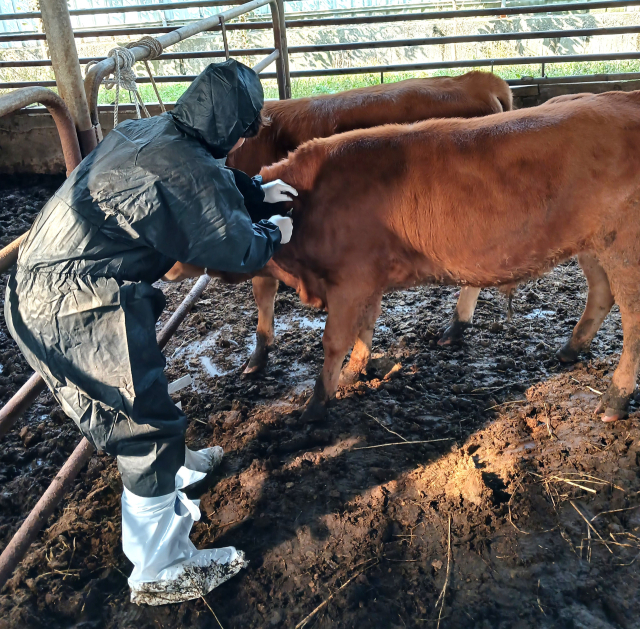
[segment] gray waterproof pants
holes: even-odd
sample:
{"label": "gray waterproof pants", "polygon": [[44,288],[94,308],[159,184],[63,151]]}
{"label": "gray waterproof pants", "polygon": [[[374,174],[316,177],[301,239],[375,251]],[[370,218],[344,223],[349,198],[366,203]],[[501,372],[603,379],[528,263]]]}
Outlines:
{"label": "gray waterproof pants", "polygon": [[27,273],[18,269],[11,276],[6,292],[5,315],[10,332],[33,369],[40,373],[65,412],[77,424],[84,435],[97,449],[116,456],[124,485],[137,496],[148,497],[166,495],[175,489],[175,473],[184,463],[186,418],[170,398],[164,370],[166,361],[156,342],[156,323],[164,307],[165,299],[162,293],[147,283],[118,282],[112,278],[43,272]]}

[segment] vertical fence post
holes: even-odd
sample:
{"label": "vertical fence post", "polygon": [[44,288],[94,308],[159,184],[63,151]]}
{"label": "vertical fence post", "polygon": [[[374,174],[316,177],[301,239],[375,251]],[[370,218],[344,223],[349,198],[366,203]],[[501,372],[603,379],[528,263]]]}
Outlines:
{"label": "vertical fence post", "polygon": [[279,55],[276,61],[276,73],[280,100],[291,98],[291,90],[288,59],[288,50],[286,38],[286,29],[284,17],[284,6],[282,0],[273,0],[269,5],[271,9],[274,35],[274,47],[279,51]]}
{"label": "vertical fence post", "polygon": [[92,124],[83,84],[79,62],[68,6],[66,0],[41,0],[40,5],[42,19],[58,89],[70,112],[76,126],[81,150],[83,157],[89,154],[97,144],[96,130]]}
{"label": "vertical fence post", "polygon": [[285,90],[286,98],[289,99],[292,97],[289,61],[289,57],[287,37],[286,22],[284,0],[276,0],[278,5],[279,11],[281,41],[282,41],[280,50],[283,60],[285,83]]}

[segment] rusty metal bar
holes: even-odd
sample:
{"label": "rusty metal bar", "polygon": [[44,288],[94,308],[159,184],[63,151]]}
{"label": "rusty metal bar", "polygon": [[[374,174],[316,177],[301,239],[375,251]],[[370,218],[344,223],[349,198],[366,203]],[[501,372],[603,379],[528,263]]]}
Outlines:
{"label": "rusty metal bar", "polygon": [[227,61],[230,57],[229,47],[228,43],[226,24],[225,18],[222,16],[220,16],[219,20],[223,42],[224,52]]}
{"label": "rusty metal bar", "polygon": [[287,36],[287,31],[284,0],[276,0],[280,22],[280,33],[281,41],[280,52],[283,59],[285,82],[285,97],[289,100],[292,96],[291,81],[289,59],[289,52]]}
{"label": "rusty metal bar", "polygon": [[[43,87],[30,87],[15,91],[0,97],[0,117],[35,103],[43,104],[51,114],[57,129],[60,138],[68,176],[75,169],[82,159],[78,138],[73,120],[65,103],[57,94]],[[19,246],[27,234],[23,234],[0,251],[0,272],[4,272],[14,264],[18,256]]]}
{"label": "rusty metal bar", "polygon": [[279,52],[278,58],[276,61],[276,73],[279,99],[283,100],[287,98],[286,87],[286,82],[284,60],[281,51],[283,41],[282,39],[280,13],[280,9],[277,3],[275,1],[270,3],[270,7],[272,18],[274,45],[275,49]]}
{"label": "rusty metal bar", "polygon": [[279,51],[279,55],[276,61],[276,73],[279,95],[280,100],[291,98],[291,91],[285,23],[284,18],[284,6],[281,0],[274,0],[270,5],[272,19],[274,43],[275,49]]}
{"label": "rusty metal bar", "polygon": [[[153,60],[195,59],[218,57],[225,57],[225,50],[217,50],[215,51],[207,51],[172,53],[164,53]],[[37,59],[35,60],[7,61],[0,61],[0,68],[37,67],[47,67],[51,66],[51,60],[47,59]],[[235,49],[229,49],[230,56],[253,56],[270,54],[273,50],[273,46],[269,48]],[[92,61],[99,62],[108,58],[104,56],[97,56],[95,57],[89,57],[79,58],[79,63],[83,65]]]}
{"label": "rusty metal bar", "polygon": [[24,233],[0,251],[0,272],[3,272],[9,269],[17,260],[20,245],[26,237],[27,233]]}
{"label": "rusty metal bar", "polygon": [[[71,115],[65,103],[57,94],[43,87],[30,87],[0,96],[0,117],[35,103],[40,103],[48,109],[52,116],[60,137],[68,176],[82,160],[74,123]],[[2,258],[2,252],[0,252],[0,261]]]}
{"label": "rusty metal bar", "polygon": [[61,469],[29,515],[20,527],[0,556],[0,589],[1,589],[25,554],[48,519],[53,513],[80,471],[89,460],[94,450],[93,446],[84,437]]}
{"label": "rusty metal bar", "polygon": [[498,41],[510,41],[536,39],[551,39],[618,35],[640,33],[640,24],[631,26],[556,30],[496,33],[418,38],[342,43],[293,46],[289,48],[289,54],[296,54],[314,52],[324,52],[401,47],[429,46],[459,43],[478,43]]}
{"label": "rusty metal bar", "polygon": [[[498,33],[389,40],[293,46],[287,48],[288,54],[300,54],[312,52],[327,52],[400,47],[442,45],[457,43],[478,43],[496,41],[509,41],[535,39],[547,39],[601,36],[609,36],[640,33],[640,24],[630,26],[579,29]],[[194,53],[176,53],[162,54],[157,60],[210,58],[226,56],[226,51],[206,51]],[[22,61],[0,61],[0,68],[25,67],[43,67],[51,65],[51,61],[45,59]],[[251,56],[270,53],[270,48],[228,50],[231,56]],[[93,61],[104,61],[106,57],[82,58],[78,61],[83,64]],[[281,39],[281,24],[277,35],[274,34],[274,39]],[[276,3],[272,2],[272,13]],[[225,23],[224,31],[230,27]],[[276,10],[280,21],[279,10]],[[227,34],[223,32],[223,38]]]}
{"label": "rusty metal bar", "polygon": [[[419,70],[446,69],[476,67],[546,64],[574,62],[634,60],[640,59],[640,52],[627,52],[623,53],[604,53],[577,55],[565,55],[466,60],[454,61],[385,65],[349,68],[291,71],[291,78],[359,74],[373,74]],[[178,76],[154,76],[156,82],[172,83],[193,81],[197,75],[182,75]],[[277,73],[263,73],[262,77],[266,79],[277,79]],[[618,80],[623,80],[627,73],[609,74]],[[139,77],[138,83],[150,83],[149,77]],[[18,83],[0,84],[0,88],[18,85]],[[634,78],[630,72],[630,77]]]}
{"label": "rusty metal bar", "polygon": [[41,393],[47,388],[44,381],[39,374],[34,373],[29,379],[0,410],[0,438],[4,436],[24,413],[38,396]]}
{"label": "rusty metal bar", "polygon": [[168,341],[202,294],[212,279],[207,275],[202,275],[193,287],[187,296],[162,329],[157,338],[158,345],[162,349],[165,347]]}

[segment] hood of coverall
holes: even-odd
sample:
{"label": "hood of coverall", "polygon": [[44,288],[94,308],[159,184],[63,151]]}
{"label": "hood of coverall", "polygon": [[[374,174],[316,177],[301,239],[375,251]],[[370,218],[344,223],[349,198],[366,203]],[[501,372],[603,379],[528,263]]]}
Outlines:
{"label": "hood of coverall", "polygon": [[259,114],[264,104],[264,95],[259,77],[253,70],[235,60],[231,59],[223,63],[209,65],[193,82],[186,92],[181,96],[172,112],[173,118],[184,131],[202,141],[217,159],[225,157]]}

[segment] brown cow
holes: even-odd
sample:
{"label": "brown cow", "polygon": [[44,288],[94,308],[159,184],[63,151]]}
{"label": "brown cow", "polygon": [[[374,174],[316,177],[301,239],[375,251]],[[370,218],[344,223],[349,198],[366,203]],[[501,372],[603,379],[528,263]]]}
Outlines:
{"label": "brown cow", "polygon": [[623,417],[636,382],[640,356],[640,92],[615,92],[566,100],[536,108],[468,120],[438,120],[350,132],[304,144],[286,160],[261,171],[266,182],[280,178],[298,189],[293,212],[295,228],[292,240],[277,253],[264,271],[294,287],[304,302],[329,311],[324,334],[325,363],[304,416],[320,415],[337,388],[343,359],[355,340],[355,348],[341,378],[352,382],[366,365],[383,292],[428,283],[499,286],[535,278],[567,258],[578,254],[590,287],[587,306],[566,347],[578,351],[589,344],[615,299],[620,308],[624,333],[623,352],[610,386],[601,403],[605,422]]}
{"label": "brown cow", "polygon": [[[309,139],[325,137],[350,130],[377,126],[389,123],[410,123],[430,118],[474,117],[512,110],[512,94],[506,82],[493,74],[475,71],[458,77],[443,77],[415,79],[355,89],[340,93],[285,101],[266,102],[262,115],[267,122],[256,137],[249,139],[227,159],[228,165],[254,176],[262,167],[275,163]],[[255,349],[245,370],[247,374],[258,372],[266,363],[269,349],[274,344],[274,302],[279,282],[272,278],[253,278],[253,289],[259,313]],[[471,322],[479,292],[477,288],[463,288],[455,312],[440,342],[446,345],[459,336]],[[167,278],[176,280],[182,278],[177,269],[172,269]]]}

